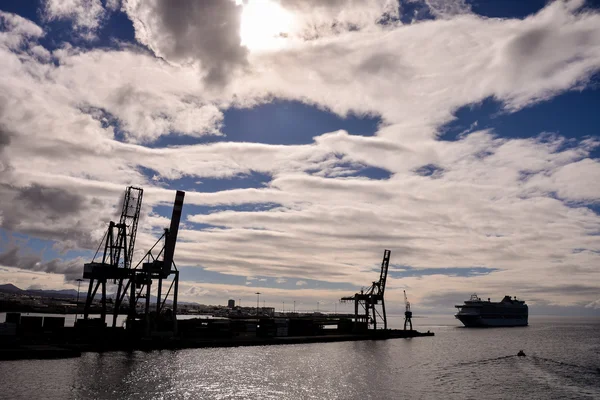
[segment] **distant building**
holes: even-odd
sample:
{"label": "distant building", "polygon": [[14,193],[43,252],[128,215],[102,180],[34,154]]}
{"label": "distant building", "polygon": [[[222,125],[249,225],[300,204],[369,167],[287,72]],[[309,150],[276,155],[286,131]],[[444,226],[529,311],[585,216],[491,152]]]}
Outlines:
{"label": "distant building", "polygon": [[233,299],[229,299],[228,302],[228,308],[232,309],[235,308],[235,300]]}
{"label": "distant building", "polygon": [[275,308],[273,307],[262,307],[259,312],[261,316],[268,316],[273,317],[275,313]]}

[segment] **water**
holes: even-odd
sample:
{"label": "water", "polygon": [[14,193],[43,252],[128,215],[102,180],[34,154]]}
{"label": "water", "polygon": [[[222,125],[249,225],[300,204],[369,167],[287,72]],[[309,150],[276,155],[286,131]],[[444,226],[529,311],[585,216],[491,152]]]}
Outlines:
{"label": "water", "polygon": [[[13,399],[357,399],[505,399],[509,398],[544,399],[600,399],[600,319],[540,317],[530,317],[530,326],[521,328],[468,329],[459,327],[453,317],[421,318],[412,320],[420,331],[433,330],[436,337],[374,341],[208,349],[194,349],[174,351],[87,353],[77,359],[0,362],[0,398]],[[400,326],[401,318],[392,318],[392,325]],[[528,357],[515,357],[522,348]]]}

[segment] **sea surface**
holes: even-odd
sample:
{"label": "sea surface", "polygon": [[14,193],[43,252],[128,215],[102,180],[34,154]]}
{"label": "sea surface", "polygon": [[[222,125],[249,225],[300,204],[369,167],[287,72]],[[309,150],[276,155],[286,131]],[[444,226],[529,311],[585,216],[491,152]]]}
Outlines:
{"label": "sea surface", "polygon": [[[552,317],[530,316],[528,327],[475,329],[462,327],[452,316],[413,318],[416,330],[435,332],[436,336],[409,339],[250,347],[181,350],[175,351],[84,353],[81,358],[57,360],[0,361],[0,398],[5,399],[600,399],[600,318]],[[392,317],[391,325],[401,327],[402,317]],[[527,357],[516,357],[518,350],[523,350]]]}

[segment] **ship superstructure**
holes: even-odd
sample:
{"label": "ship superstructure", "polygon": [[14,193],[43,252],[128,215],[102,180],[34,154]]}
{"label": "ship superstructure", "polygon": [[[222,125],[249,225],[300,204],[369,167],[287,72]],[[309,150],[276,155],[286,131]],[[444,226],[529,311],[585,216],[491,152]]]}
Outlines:
{"label": "ship superstructure", "polygon": [[507,295],[499,302],[492,302],[488,297],[487,301],[481,299],[474,293],[464,304],[455,306],[459,310],[455,317],[461,321],[467,327],[495,327],[524,326],[528,326],[528,306],[522,301]]}

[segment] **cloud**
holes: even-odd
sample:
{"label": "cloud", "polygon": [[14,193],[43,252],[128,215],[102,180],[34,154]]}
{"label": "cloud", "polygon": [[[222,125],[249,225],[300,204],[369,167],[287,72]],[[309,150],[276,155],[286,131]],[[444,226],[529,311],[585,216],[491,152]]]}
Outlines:
{"label": "cloud", "polygon": [[281,284],[287,282],[287,280],[283,278],[277,278],[275,281],[276,283]]}
{"label": "cloud", "polygon": [[11,134],[0,125],[0,177],[8,174],[11,168],[11,167],[8,161],[8,157],[6,156],[4,151],[10,144],[11,138]]}
{"label": "cloud", "polygon": [[121,0],[106,0],[106,8],[110,10],[115,11],[119,10],[121,7]]}
{"label": "cloud", "polygon": [[31,287],[33,282],[41,289],[59,289],[72,288],[77,289],[77,282],[65,281],[65,276],[61,274],[41,272],[12,267],[7,267],[5,268],[0,268],[0,281],[7,283],[11,283],[20,288],[27,288]]}
{"label": "cloud", "polygon": [[221,85],[227,82],[231,74],[247,64],[247,49],[242,46],[239,30],[242,7],[230,0],[207,0],[203,1],[189,0],[182,0],[174,4],[168,0],[128,0],[124,2],[124,9],[134,24],[136,39],[148,47],[159,57],[176,64],[200,64],[205,74],[204,78],[207,83]]}
{"label": "cloud", "polygon": [[31,21],[15,14],[4,12],[0,10],[0,26],[2,29],[2,36],[0,39],[4,45],[9,49],[17,49],[21,47],[23,43],[30,39],[36,39],[44,35],[43,29]]}
{"label": "cloud", "polygon": [[599,299],[585,305],[586,308],[599,309],[600,309],[600,299]]}
{"label": "cloud", "polygon": [[[99,29],[103,21],[106,17],[106,12],[100,0],[45,0],[43,11],[45,19],[49,21],[58,20],[67,20],[72,23],[74,31],[82,37],[89,39],[93,39],[97,30]],[[114,7],[115,1],[111,0],[110,6]]]}
{"label": "cloud", "polygon": [[[408,140],[436,134],[435,127],[451,120],[453,111],[459,107],[493,97],[506,102],[509,110],[516,110],[569,89],[589,78],[599,68],[600,54],[596,43],[600,34],[596,27],[600,21],[598,13],[581,13],[574,15],[573,10],[562,2],[554,2],[537,14],[523,21],[515,20],[485,19],[471,14],[463,15],[447,20],[415,24],[385,31],[353,32],[321,40],[309,46],[295,46],[280,52],[256,57],[256,71],[265,71],[269,78],[258,75],[256,80],[247,79],[239,85],[257,91],[256,85],[260,85],[271,93],[282,97],[308,99],[344,116],[349,112],[380,114],[386,122],[401,124],[403,133],[402,138]],[[515,45],[534,28],[549,32],[543,43],[556,43],[557,51],[543,45],[533,53],[515,51]],[[460,80],[468,75],[471,85],[466,89]],[[382,57],[381,54],[390,54],[394,57]],[[374,64],[381,67],[364,68]],[[418,124],[419,118],[427,122]],[[388,133],[383,129],[379,135]]]}
{"label": "cloud", "polygon": [[[576,18],[572,13],[582,5],[584,1],[555,1],[538,14],[528,19],[530,23],[515,32],[516,34],[509,38],[504,51],[504,57],[512,62],[512,68],[506,68],[505,78],[512,80],[515,84],[524,86],[511,95],[506,95],[509,107],[520,108],[530,102],[548,98],[565,87],[570,87],[587,78],[597,67],[597,62],[600,52],[599,48],[588,46],[599,39],[598,31],[587,29],[589,23],[597,19],[599,15],[582,13],[578,23],[571,25],[569,29],[557,34],[556,27]],[[543,92],[539,90],[541,86],[547,87]],[[556,50],[561,53],[557,56]]]}
{"label": "cloud", "polygon": [[[292,308],[292,302],[296,300],[296,310],[311,310],[316,308],[317,301],[320,302],[322,312],[324,308],[323,305],[327,303],[332,304],[347,293],[343,291],[327,289],[329,290],[317,289],[299,288],[291,292],[288,289],[260,287],[260,300],[261,306],[264,300],[266,306],[270,306],[281,307],[282,301],[286,302],[286,309]],[[256,293],[258,287],[252,287],[222,284],[218,283],[200,283],[185,281],[180,281],[180,288],[181,300],[186,301],[197,301],[199,298],[193,295],[188,297],[188,295],[195,287],[197,291],[203,291],[207,293],[201,299],[204,304],[224,304],[228,298],[241,299],[243,306],[255,307],[257,298]],[[350,311],[351,305],[345,305],[338,304],[338,311],[344,308]],[[334,311],[332,305],[330,311]]]}
{"label": "cloud", "polygon": [[[115,52],[95,50],[85,53],[67,53],[62,59],[63,65],[52,72],[60,83],[58,87],[73,86],[76,91],[69,94],[77,107],[77,116],[83,115],[100,124],[121,129],[127,142],[152,142],[161,136],[172,133],[191,136],[219,135],[223,115],[217,106],[204,97],[202,83],[197,79],[196,70],[181,69],[160,61],[148,55],[135,50],[129,51],[124,50]],[[116,63],[122,65],[123,69],[118,70],[111,68]],[[102,78],[98,77],[95,72],[103,71]],[[83,90],[93,85],[93,91]],[[158,84],[147,84],[150,79]],[[115,134],[107,132],[106,136],[111,137]]]}
{"label": "cloud", "polygon": [[471,12],[471,6],[464,0],[423,0],[433,15],[439,18],[449,18],[453,17],[457,15],[466,14]]}
{"label": "cloud", "polygon": [[296,31],[291,33],[306,39],[313,39],[345,32],[349,30],[369,30],[377,27],[377,23],[383,20],[397,18],[399,14],[399,0],[332,0],[328,1],[310,0],[278,0],[283,7],[292,12],[296,21]]}
{"label": "cloud", "polygon": [[302,280],[299,280],[296,282],[296,286],[302,286],[307,284],[307,282]]}
{"label": "cloud", "polygon": [[[384,246],[392,249],[395,263],[423,268],[448,268],[463,265],[483,265],[517,273],[525,262],[532,271],[551,262],[564,266],[565,270],[559,273],[565,280],[576,265],[586,265],[598,256],[594,254],[573,254],[571,250],[583,243],[593,249],[599,248],[594,235],[600,223],[598,216],[585,207],[572,208],[558,200],[546,197],[547,190],[537,191],[521,182],[520,170],[537,171],[543,176],[548,170],[559,169],[585,155],[585,149],[570,149],[559,151],[558,144],[533,140],[498,140],[488,133],[478,132],[452,144],[439,144],[438,160],[445,170],[445,175],[435,179],[405,172],[388,181],[371,181],[359,178],[333,179],[300,176],[274,179],[270,186],[279,190],[271,193],[271,199],[280,202],[282,206],[263,211],[225,211],[190,216],[190,221],[220,227],[199,233],[182,232],[182,236],[195,243],[210,242],[209,247],[221,254],[214,259],[205,256],[203,263],[209,269],[224,271],[223,259],[228,266],[228,273],[241,274],[255,262],[260,263],[263,273],[342,282],[369,282],[373,279],[361,265],[371,265],[380,257],[378,249]],[[346,270],[324,255],[344,253],[343,258],[353,266]],[[241,203],[252,198],[243,196],[246,191],[232,191],[231,196]],[[236,243],[236,254],[222,255],[231,243]],[[266,259],[259,254],[278,253],[276,260]],[[492,153],[486,157],[479,156],[482,147]],[[550,225],[562,227],[549,232],[545,227]],[[299,254],[310,254],[302,257],[302,263],[298,263]]]}
{"label": "cloud", "polygon": [[66,215],[79,212],[83,208],[84,198],[80,195],[76,193],[70,193],[58,190],[54,188],[48,188],[36,185],[21,189],[15,201],[22,202],[25,207],[32,208],[41,208],[50,213],[55,213],[61,215]]}
{"label": "cloud", "polygon": [[600,191],[597,187],[587,185],[586,182],[591,182],[600,178],[600,164],[596,161],[589,158],[586,158],[581,160],[562,166],[551,173],[545,174],[539,174],[531,178],[527,183],[529,187],[533,187],[550,193],[554,192],[561,198],[573,201],[592,202],[597,202],[600,197]]}
{"label": "cloud", "polygon": [[0,255],[0,265],[19,268],[25,270],[64,275],[65,280],[74,280],[81,277],[83,260],[79,258],[72,260],[66,261],[59,259],[54,259],[43,263],[41,257],[34,255],[20,254],[21,250],[18,246],[13,246]]}

